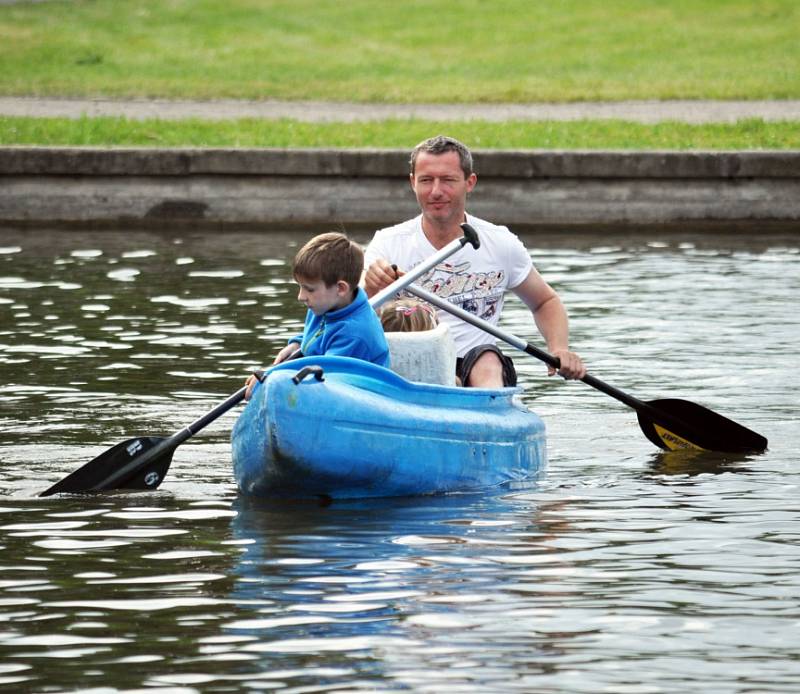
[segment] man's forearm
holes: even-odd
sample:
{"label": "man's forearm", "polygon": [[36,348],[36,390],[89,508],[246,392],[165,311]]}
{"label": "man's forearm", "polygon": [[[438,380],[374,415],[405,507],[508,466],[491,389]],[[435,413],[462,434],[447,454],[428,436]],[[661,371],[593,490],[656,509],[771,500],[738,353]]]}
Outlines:
{"label": "man's forearm", "polygon": [[553,296],[537,308],[533,314],[536,325],[547,345],[548,351],[552,352],[562,349],[569,349],[569,325],[567,313],[561,301],[557,296]]}

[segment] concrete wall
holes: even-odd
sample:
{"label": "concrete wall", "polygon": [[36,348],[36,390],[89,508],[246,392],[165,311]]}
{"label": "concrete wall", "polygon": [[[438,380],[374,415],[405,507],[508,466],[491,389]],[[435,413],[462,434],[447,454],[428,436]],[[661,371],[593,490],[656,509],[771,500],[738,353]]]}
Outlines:
{"label": "concrete wall", "polygon": [[[406,179],[408,153],[404,150],[130,149],[0,147],[0,224],[11,226],[59,226],[89,228],[244,228],[249,227],[323,229],[383,226],[415,215],[418,210]],[[474,151],[479,181],[468,206],[471,213],[518,229],[605,227],[780,228],[800,231],[800,152],[670,152]]]}

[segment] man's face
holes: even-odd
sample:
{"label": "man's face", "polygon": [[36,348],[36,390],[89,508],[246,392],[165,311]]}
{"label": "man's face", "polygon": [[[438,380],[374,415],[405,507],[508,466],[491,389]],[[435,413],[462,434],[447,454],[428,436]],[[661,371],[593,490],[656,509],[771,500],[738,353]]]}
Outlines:
{"label": "man's face", "polygon": [[345,281],[340,281],[333,285],[327,287],[322,280],[309,280],[298,276],[296,280],[299,286],[298,295],[298,300],[305,304],[315,315],[319,316],[332,310],[336,310],[347,305],[350,294],[349,286]]}
{"label": "man's face", "polygon": [[438,155],[422,152],[418,155],[415,166],[415,171],[410,180],[424,217],[437,225],[460,224],[464,219],[467,194],[474,188],[477,178],[474,173],[465,178],[457,152],[453,151]]}

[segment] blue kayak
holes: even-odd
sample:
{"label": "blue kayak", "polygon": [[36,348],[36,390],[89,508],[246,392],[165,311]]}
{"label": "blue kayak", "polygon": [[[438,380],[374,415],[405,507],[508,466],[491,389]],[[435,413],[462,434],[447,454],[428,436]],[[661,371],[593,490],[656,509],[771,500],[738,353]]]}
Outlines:
{"label": "blue kayak", "polygon": [[390,370],[360,360],[331,356],[302,358],[273,367],[263,384],[258,384],[250,400],[236,422],[232,432],[233,469],[239,489],[245,495],[292,498],[326,497],[335,498],[384,497],[474,491],[498,487],[517,487],[536,478],[546,465],[545,428],[541,419],[517,401],[518,388],[488,389],[465,388],[410,382]]}

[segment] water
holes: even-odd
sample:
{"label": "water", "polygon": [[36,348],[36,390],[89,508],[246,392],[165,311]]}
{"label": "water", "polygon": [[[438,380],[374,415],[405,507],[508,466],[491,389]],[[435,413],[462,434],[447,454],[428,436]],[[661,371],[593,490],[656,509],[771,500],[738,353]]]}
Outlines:
{"label": "water", "polygon": [[[111,445],[136,434],[169,435],[238,390],[248,369],[264,364],[302,323],[287,263],[306,235],[3,232],[0,238],[0,690],[12,692],[328,692],[361,691],[468,692],[796,692],[800,687],[800,549],[797,458],[800,238],[774,235],[537,235],[524,238],[542,272],[557,287],[571,312],[573,341],[596,376],[642,399],[682,397],[705,405],[767,436],[771,446],[764,455],[689,457],[658,452],[641,434],[633,411],[583,384],[546,378],[544,365],[520,354],[516,361],[527,401],[547,422],[550,464],[546,477],[526,492],[338,503],[269,503],[239,498],[231,477],[228,436],[235,410],[178,448],[165,483],[155,494],[111,493],[89,498],[39,498],[35,495]],[[540,345],[519,302],[510,302],[504,328]]]}

